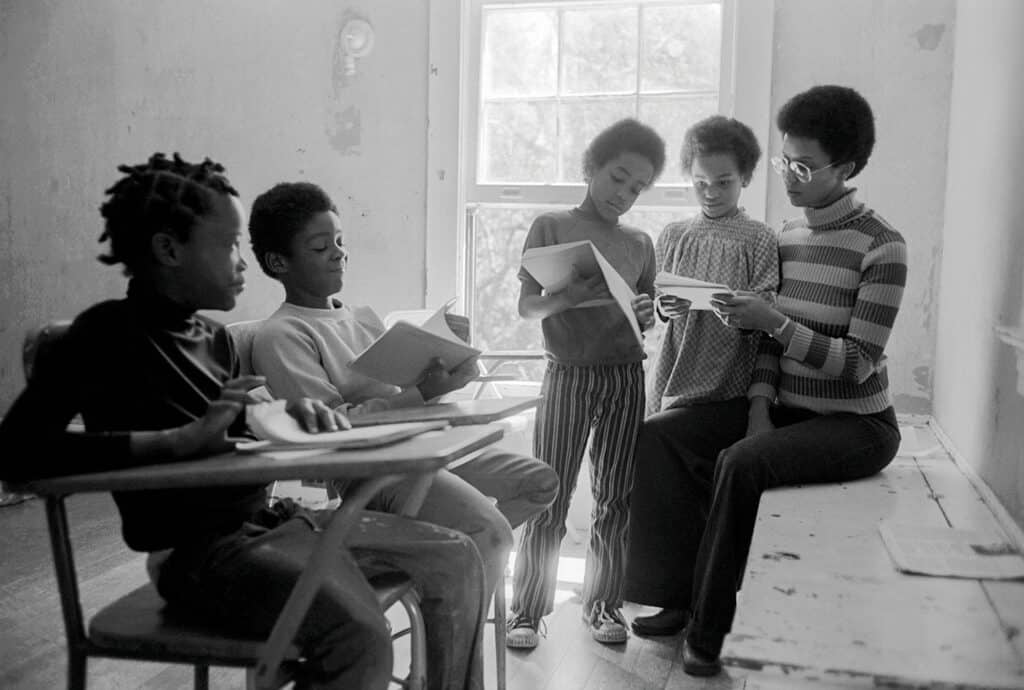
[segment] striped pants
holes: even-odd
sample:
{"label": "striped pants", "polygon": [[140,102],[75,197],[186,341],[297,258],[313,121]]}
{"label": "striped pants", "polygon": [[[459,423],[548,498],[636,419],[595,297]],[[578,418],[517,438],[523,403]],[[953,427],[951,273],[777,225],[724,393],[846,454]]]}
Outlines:
{"label": "striped pants", "polygon": [[525,522],[515,562],[513,612],[538,619],[553,611],[559,548],[566,531],[566,518],[587,442],[591,432],[591,482],[594,501],[582,596],[585,613],[598,601],[604,601],[610,607],[620,607],[622,602],[630,494],[634,475],[634,451],[645,407],[642,363],[602,366],[568,366],[549,361],[542,386],[542,401],[537,413],[533,453],[556,471],[561,485],[551,506]]}

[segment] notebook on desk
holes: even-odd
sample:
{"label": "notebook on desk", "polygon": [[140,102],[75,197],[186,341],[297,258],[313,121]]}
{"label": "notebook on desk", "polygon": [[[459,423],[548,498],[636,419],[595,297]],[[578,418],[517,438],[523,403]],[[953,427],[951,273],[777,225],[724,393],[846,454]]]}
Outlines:
{"label": "notebook on desk", "polygon": [[361,428],[401,422],[417,422],[440,421],[455,426],[491,423],[537,406],[540,397],[517,398],[487,399],[434,404],[385,410],[350,417],[353,427]]}
{"label": "notebook on desk", "polygon": [[304,430],[295,419],[285,412],[285,401],[261,404],[247,408],[247,424],[258,440],[236,443],[236,450],[243,452],[260,452],[286,450],[325,449],[355,449],[368,448],[395,443],[425,432],[449,426],[446,421],[412,421],[331,432],[311,433]]}

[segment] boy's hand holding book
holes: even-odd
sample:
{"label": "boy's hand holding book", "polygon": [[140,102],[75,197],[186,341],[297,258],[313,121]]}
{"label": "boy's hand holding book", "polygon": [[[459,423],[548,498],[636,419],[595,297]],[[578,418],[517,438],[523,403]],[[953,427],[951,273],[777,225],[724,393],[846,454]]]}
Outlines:
{"label": "boy's hand holding book", "polygon": [[445,394],[462,388],[475,378],[478,372],[477,357],[472,357],[449,372],[441,359],[435,359],[432,363],[423,373],[420,382],[416,385],[424,401],[432,400]]}

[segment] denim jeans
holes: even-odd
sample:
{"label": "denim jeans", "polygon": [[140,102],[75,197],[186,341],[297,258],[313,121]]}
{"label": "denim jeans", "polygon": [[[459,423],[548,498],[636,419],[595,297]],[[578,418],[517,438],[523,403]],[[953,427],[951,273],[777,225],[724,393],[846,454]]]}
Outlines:
{"label": "denim jeans", "polygon": [[841,414],[818,415],[805,410],[777,407],[771,411],[775,430],[739,440],[720,453],[715,466],[710,509],[695,564],[693,592],[693,616],[687,634],[689,645],[706,654],[718,656],[726,634],[731,628],[736,606],[736,592],[741,582],[755,524],[761,493],[767,489],[791,485],[848,481],[873,475],[887,466],[898,450],[900,438],[896,417],[892,408],[873,415]]}
{"label": "denim jeans", "polygon": [[[481,642],[484,614],[482,561],[473,542],[455,531],[393,515],[365,511],[344,547],[338,547],[331,579],[320,589],[295,639],[308,661],[305,675],[295,685],[301,689],[387,688],[392,668],[392,650],[388,625],[367,579],[388,572],[400,571],[409,574],[416,584],[427,633],[428,688],[484,688]],[[174,550],[161,567],[157,585],[162,597],[175,607],[203,617],[234,632],[256,636],[267,636],[311,553],[332,511],[305,511],[287,499],[257,513],[237,531]]]}
{"label": "denim jeans", "polygon": [[720,452],[745,436],[748,415],[748,401],[743,397],[724,401],[703,403],[668,409],[648,417],[641,427],[636,456],[637,467],[629,514],[629,540],[626,573],[625,599],[638,603],[690,611],[694,566],[708,516],[716,460]]}

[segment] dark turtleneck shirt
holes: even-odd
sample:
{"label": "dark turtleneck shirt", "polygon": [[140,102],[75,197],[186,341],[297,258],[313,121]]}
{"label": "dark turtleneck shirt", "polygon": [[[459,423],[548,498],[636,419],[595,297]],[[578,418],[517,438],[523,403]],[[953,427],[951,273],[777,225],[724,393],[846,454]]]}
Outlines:
{"label": "dark turtleneck shirt", "polygon": [[[130,451],[129,432],[175,428],[201,417],[226,380],[238,374],[238,358],[226,329],[217,322],[182,308],[133,279],[125,299],[102,302],[81,313],[44,361],[39,362],[28,385],[0,423],[0,446],[7,449],[0,461],[0,479],[12,481],[109,470],[165,462],[171,458],[137,458]],[[266,503],[264,486],[249,486],[114,492],[114,498],[121,515],[124,540],[133,549],[146,552],[171,548],[232,531]],[[85,424],[86,433],[67,432],[68,422],[80,412]]]}

